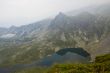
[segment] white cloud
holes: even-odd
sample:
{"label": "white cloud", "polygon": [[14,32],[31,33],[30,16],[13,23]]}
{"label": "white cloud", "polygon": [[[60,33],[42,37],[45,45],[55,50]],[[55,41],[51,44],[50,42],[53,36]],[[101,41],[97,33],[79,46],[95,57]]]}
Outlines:
{"label": "white cloud", "polygon": [[43,19],[50,16],[54,15],[61,11],[64,12],[72,10],[85,6],[93,4],[97,4],[107,2],[110,0],[0,0],[0,26],[5,26],[16,25],[20,25],[25,24],[39,20]]}

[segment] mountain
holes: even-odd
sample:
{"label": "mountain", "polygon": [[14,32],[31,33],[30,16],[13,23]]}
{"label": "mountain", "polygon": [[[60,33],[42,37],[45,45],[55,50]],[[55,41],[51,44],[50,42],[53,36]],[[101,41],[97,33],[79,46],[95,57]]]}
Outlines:
{"label": "mountain", "polygon": [[[33,35],[35,35],[31,33],[35,33],[34,32],[36,33],[40,31],[43,31],[49,24],[51,20],[52,19],[47,19],[34,23],[28,25],[24,25],[19,27],[11,26],[10,28],[4,29],[4,30],[2,28],[0,32],[3,34],[1,34],[1,36],[9,34],[13,34],[16,36],[13,36],[18,38],[19,36],[20,38],[23,37],[29,37],[31,34]],[[1,32],[4,31],[5,31],[5,33],[3,33]]]}
{"label": "mountain", "polygon": [[95,15],[103,16],[110,17],[109,15],[110,11],[109,6],[110,8],[110,3],[105,3],[107,4],[97,5],[92,6],[94,5],[90,6],[88,6],[84,8],[79,9],[68,12],[66,14],[70,16],[74,16],[79,14],[80,13],[84,12],[88,12]]}
{"label": "mountain", "polygon": [[[60,47],[59,49],[63,47],[65,48],[66,47],[82,47],[87,49],[85,50],[87,50],[93,55],[98,54],[103,52],[100,51],[106,52],[110,52],[110,50],[108,49],[103,49],[101,44],[102,42],[104,43],[103,44],[107,42],[103,42],[105,39],[105,37],[106,37],[110,38],[109,37],[110,32],[109,34],[110,29],[109,31],[110,25],[110,19],[105,17],[96,16],[87,12],[84,12],[80,14],[72,17],[71,15],[71,17],[63,15],[63,19],[58,19],[57,17],[61,17],[59,15],[57,16],[56,17],[51,23],[51,24],[48,29],[47,31],[48,31],[47,35],[50,37],[46,38],[51,41],[53,44],[54,45]],[[101,47],[99,48],[99,45]],[[94,51],[91,50],[94,49]],[[96,49],[97,51],[97,52],[95,51]],[[102,50],[98,50],[100,49],[101,49]],[[56,20],[57,19],[59,20]]]}
{"label": "mountain", "polygon": [[[110,20],[109,13],[110,7],[109,9],[108,4],[104,5],[98,6],[95,7],[95,5],[91,10],[91,7],[89,11],[88,8],[83,8],[88,10],[86,10],[79,12],[73,16],[73,15],[69,15],[65,13],[61,13],[61,12],[52,19],[47,19],[34,23],[31,24],[18,27],[13,26],[9,28],[0,28],[0,66],[10,66],[18,64],[28,64],[48,56],[52,56],[53,54],[54,53],[62,48],[74,48],[72,49],[79,47],[83,48],[89,53],[90,53],[92,60],[94,60],[95,56],[102,54],[110,53],[110,44],[109,46],[110,40]],[[67,56],[72,55],[71,52],[67,54]],[[74,14],[74,12],[72,13]]]}
{"label": "mountain", "polygon": [[0,28],[0,35],[1,35],[7,32],[7,29],[5,28]]}

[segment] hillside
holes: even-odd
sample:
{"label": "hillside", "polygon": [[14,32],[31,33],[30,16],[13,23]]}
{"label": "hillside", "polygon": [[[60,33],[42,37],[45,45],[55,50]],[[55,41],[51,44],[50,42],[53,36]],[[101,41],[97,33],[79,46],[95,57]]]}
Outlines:
{"label": "hillside", "polygon": [[[0,66],[3,67],[9,67],[18,64],[29,64],[40,59],[42,59],[45,57],[50,56],[57,51],[63,48],[76,48],[80,47],[87,51],[91,56],[92,60],[94,60],[97,55],[106,54],[106,53],[110,53],[110,44],[109,46],[110,40],[110,17],[106,16],[107,12],[109,13],[110,8],[108,7],[108,3],[107,5],[103,5],[96,7],[96,11],[94,9],[94,14],[90,12],[88,12],[88,10],[77,14],[77,15],[71,16],[61,12],[52,19],[47,19],[34,23],[27,25],[26,25],[19,27],[15,27],[15,26],[8,28],[0,28]],[[99,11],[97,8],[99,9],[99,7],[104,7]],[[96,12],[98,11],[98,13]],[[101,14],[102,13],[104,14]]]}
{"label": "hillside", "polygon": [[[109,73],[110,71],[110,54],[105,54],[107,55],[104,55],[96,57],[95,62],[88,64],[56,64],[51,67],[47,68],[35,68],[37,67],[33,68],[28,68],[16,71],[15,73]],[[103,59],[103,63],[102,61]]]}

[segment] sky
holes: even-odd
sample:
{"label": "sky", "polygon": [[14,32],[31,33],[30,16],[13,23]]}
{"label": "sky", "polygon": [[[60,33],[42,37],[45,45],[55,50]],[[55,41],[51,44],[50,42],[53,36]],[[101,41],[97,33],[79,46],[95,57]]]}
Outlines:
{"label": "sky", "polygon": [[85,7],[87,6],[97,4],[95,5],[100,4],[110,2],[110,0],[0,0],[0,27],[9,27],[13,25],[15,26],[19,26],[32,23],[38,21],[42,20],[43,19],[48,18],[57,14],[60,12],[66,12],[80,8]]}

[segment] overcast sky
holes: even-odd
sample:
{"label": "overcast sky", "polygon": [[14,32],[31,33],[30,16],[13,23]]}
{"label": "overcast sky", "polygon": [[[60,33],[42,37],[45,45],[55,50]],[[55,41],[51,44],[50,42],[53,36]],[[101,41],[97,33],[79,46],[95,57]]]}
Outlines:
{"label": "overcast sky", "polygon": [[99,4],[104,3],[110,1],[110,0],[0,0],[0,27],[8,27],[12,25],[18,26],[28,24],[32,22],[39,21],[39,20],[47,18],[57,14],[60,12],[66,12],[79,8],[94,4]]}

